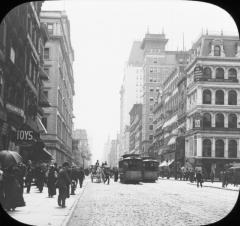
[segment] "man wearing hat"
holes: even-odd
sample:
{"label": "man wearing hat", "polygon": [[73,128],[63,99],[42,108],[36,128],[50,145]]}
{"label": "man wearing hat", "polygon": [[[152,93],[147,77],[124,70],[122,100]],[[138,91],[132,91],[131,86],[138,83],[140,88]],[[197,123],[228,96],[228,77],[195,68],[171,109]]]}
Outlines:
{"label": "man wearing hat", "polygon": [[58,201],[58,205],[64,208],[65,207],[65,201],[69,196],[69,185],[71,184],[71,180],[69,176],[68,171],[69,164],[68,162],[64,162],[60,171],[59,172],[56,184],[56,186],[59,190]]}

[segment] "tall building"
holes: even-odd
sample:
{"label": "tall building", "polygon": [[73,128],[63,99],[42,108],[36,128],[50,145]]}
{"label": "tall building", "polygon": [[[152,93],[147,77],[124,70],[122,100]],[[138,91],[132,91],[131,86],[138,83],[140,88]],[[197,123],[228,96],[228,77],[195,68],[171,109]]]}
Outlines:
{"label": "tall building", "polygon": [[124,139],[128,136],[125,133],[127,130],[126,126],[129,126],[130,120],[129,113],[134,104],[138,103],[142,103],[143,93],[143,72],[142,68],[143,52],[141,48],[140,49],[141,43],[140,41],[134,41],[132,47],[129,57],[124,69],[124,74],[123,81],[120,92],[120,140],[121,140],[120,144],[121,154],[129,150],[124,148],[124,143],[128,142]]}
{"label": "tall building", "polygon": [[74,84],[73,71],[72,66],[74,59],[74,52],[71,45],[70,34],[70,24],[65,11],[41,11],[41,22],[47,25],[48,32],[50,37],[44,49],[44,69],[50,79],[44,83],[44,92],[53,107],[44,110],[44,116],[42,121],[47,129],[48,133],[42,136],[48,150],[54,157],[57,163],[61,164],[66,161],[72,162],[72,132],[73,106]]}
{"label": "tall building", "polygon": [[186,119],[187,123],[185,143],[185,153],[188,166],[202,168],[207,177],[212,170],[218,178],[221,170],[228,164],[236,162],[240,162],[240,68],[240,42],[238,36],[210,35],[201,35],[198,40],[192,47],[192,62],[186,67],[187,79],[187,94]]}
{"label": "tall building", "polygon": [[50,106],[43,92],[43,80],[48,80],[48,75],[44,72],[42,58],[44,45],[48,38],[48,34],[45,26],[40,21],[40,14],[42,1],[25,3],[20,5],[11,10],[1,22],[0,29],[0,150],[5,149],[9,149],[20,153],[25,161],[29,159],[36,161],[50,159],[51,155],[44,149],[44,144],[40,138],[40,133],[47,132],[41,121],[43,115],[43,111],[42,107],[46,107]]}
{"label": "tall building", "polygon": [[159,92],[161,92],[163,88],[163,83],[173,69],[174,69],[178,62],[176,57],[177,51],[166,51],[165,48],[168,41],[163,33],[161,34],[151,34],[147,33],[144,38],[141,44],[141,48],[143,51],[143,98],[142,121],[142,155],[149,155],[148,150],[153,140],[153,114],[152,112]]}
{"label": "tall building", "polygon": [[134,104],[129,114],[130,114],[130,122],[129,141],[129,152],[132,153],[136,154],[140,154],[140,153],[142,149],[141,145],[142,141],[142,104]]}

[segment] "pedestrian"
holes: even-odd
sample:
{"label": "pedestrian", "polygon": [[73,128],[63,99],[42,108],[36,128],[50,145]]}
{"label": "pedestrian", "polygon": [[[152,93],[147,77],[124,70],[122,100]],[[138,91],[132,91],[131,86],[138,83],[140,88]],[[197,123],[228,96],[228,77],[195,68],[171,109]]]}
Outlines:
{"label": "pedestrian", "polygon": [[211,171],[210,176],[211,183],[213,183],[214,182],[214,178],[215,176],[213,171]]}
{"label": "pedestrian", "polygon": [[222,187],[225,187],[225,171],[224,170],[220,172],[220,176],[222,183]]}
{"label": "pedestrian", "polygon": [[8,211],[12,210],[13,211],[14,211],[16,207],[20,207],[25,206],[25,202],[24,201],[20,183],[17,178],[17,171],[16,167],[11,166],[4,171],[3,176],[3,182],[4,202],[4,208]]}
{"label": "pedestrian", "polygon": [[47,180],[48,193],[48,197],[51,198],[55,195],[56,195],[56,188],[55,184],[57,179],[57,175],[58,176],[56,171],[54,167],[54,165],[51,165],[48,171]]}
{"label": "pedestrian", "polygon": [[118,180],[118,169],[116,167],[114,170],[114,181],[117,182]]}
{"label": "pedestrian", "polygon": [[66,208],[66,198],[69,198],[69,185],[71,184],[71,180],[68,171],[69,164],[68,162],[64,162],[61,169],[60,169],[56,183],[56,186],[59,190],[58,201],[58,205],[64,208],[65,206]]}
{"label": "pedestrian", "polygon": [[39,188],[40,193],[42,193],[44,185],[45,175],[44,165],[42,163],[40,164],[36,167],[36,174],[35,172],[36,178],[36,183],[38,190]]}
{"label": "pedestrian", "polygon": [[78,174],[79,185],[81,189],[82,188],[83,180],[85,179],[85,175],[84,171],[82,167],[80,167]]}
{"label": "pedestrian", "polygon": [[110,179],[110,169],[107,167],[105,167],[104,170],[105,179],[104,180],[104,185],[106,181],[108,181],[108,185],[109,185]]}
{"label": "pedestrian", "polygon": [[196,174],[197,187],[199,187],[199,183],[202,188],[203,178],[202,173],[199,171],[197,171]]}
{"label": "pedestrian", "polygon": [[30,159],[27,163],[25,177],[25,184],[27,188],[27,193],[31,193],[30,192],[32,181],[34,177],[34,168],[33,168],[31,160]]}

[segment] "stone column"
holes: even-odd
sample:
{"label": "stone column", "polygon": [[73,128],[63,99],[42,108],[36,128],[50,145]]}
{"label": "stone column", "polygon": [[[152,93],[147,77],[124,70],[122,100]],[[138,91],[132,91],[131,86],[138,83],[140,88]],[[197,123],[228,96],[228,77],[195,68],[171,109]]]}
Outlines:
{"label": "stone column", "polygon": [[214,105],[215,105],[215,91],[217,90],[210,90],[212,91],[211,104]]}
{"label": "stone column", "polygon": [[215,159],[215,138],[213,138],[211,139],[212,143],[212,148],[211,157],[214,157]]}
{"label": "stone column", "polygon": [[227,113],[223,113],[224,117],[224,128],[228,128],[228,114]]}
{"label": "stone column", "polygon": [[240,128],[240,114],[237,114],[237,128]]}
{"label": "stone column", "polygon": [[239,137],[237,144],[238,142],[237,151],[237,158],[240,158],[240,139]]}
{"label": "stone column", "polygon": [[214,66],[212,69],[212,78],[215,79],[216,77],[216,68]]}
{"label": "stone column", "polygon": [[197,90],[197,102],[196,100],[197,104],[197,105],[201,105],[202,103],[202,87],[198,87]]}
{"label": "stone column", "polygon": [[211,114],[212,118],[211,120],[213,121],[211,123],[212,127],[215,127],[215,113],[213,113]]}
{"label": "stone column", "polygon": [[224,105],[228,105],[228,91],[226,90],[224,90]]}
{"label": "stone column", "polygon": [[202,157],[202,137],[198,136],[197,137],[197,155],[198,157]]}
{"label": "stone column", "polygon": [[224,158],[228,158],[228,138],[225,138],[224,151]]}

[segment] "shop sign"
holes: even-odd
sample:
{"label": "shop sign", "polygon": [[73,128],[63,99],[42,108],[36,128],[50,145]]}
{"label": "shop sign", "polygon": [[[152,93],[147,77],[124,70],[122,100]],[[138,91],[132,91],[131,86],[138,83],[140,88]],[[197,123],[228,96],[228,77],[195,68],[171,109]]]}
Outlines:
{"label": "shop sign", "polygon": [[27,127],[28,126],[23,126],[23,127],[17,130],[15,134],[15,139],[17,144],[22,146],[26,146],[31,145],[36,141],[36,132],[35,132]]}
{"label": "shop sign", "polygon": [[198,81],[202,79],[203,75],[203,68],[200,66],[196,66],[194,69],[194,81]]}

